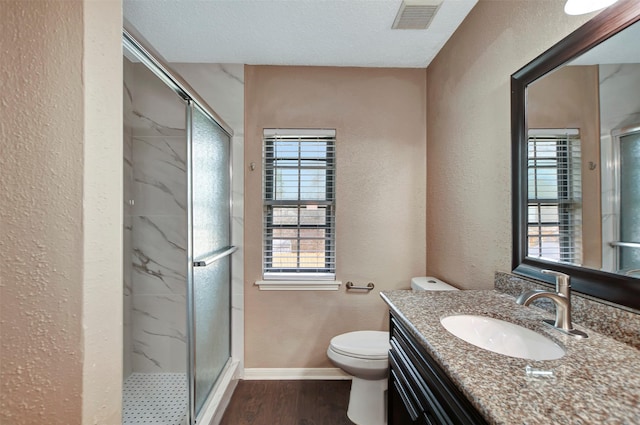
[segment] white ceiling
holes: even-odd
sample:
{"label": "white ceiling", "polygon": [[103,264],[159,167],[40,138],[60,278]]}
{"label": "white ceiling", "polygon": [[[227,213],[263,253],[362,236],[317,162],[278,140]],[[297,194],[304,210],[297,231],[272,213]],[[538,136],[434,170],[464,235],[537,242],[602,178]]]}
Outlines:
{"label": "white ceiling", "polygon": [[402,0],[124,0],[124,14],[127,25],[140,35],[169,62],[262,64],[269,65],[347,66],[370,67],[426,67],[461,23],[478,0],[445,0],[427,30],[390,30]]}

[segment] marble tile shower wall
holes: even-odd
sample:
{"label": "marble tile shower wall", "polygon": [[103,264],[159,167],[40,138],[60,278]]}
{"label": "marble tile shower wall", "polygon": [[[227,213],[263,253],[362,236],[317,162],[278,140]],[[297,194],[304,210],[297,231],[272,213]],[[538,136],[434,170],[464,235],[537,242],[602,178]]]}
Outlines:
{"label": "marble tile shower wall", "polygon": [[608,134],[614,129],[640,124],[640,99],[628,91],[630,87],[636,87],[640,82],[640,64],[631,64],[615,64],[599,65],[599,72],[600,96],[601,118],[601,133]]}
{"label": "marble tile shower wall", "polygon": [[[125,60],[124,75],[124,253],[124,377],[132,373],[185,372],[187,351],[186,346],[186,142],[184,103],[144,67]],[[241,334],[243,323],[243,266],[242,251],[243,229],[243,194],[244,96],[244,65],[226,64],[172,64],[172,68],[182,75],[233,129],[233,168],[241,171],[233,174],[233,244],[240,248],[232,258],[232,310],[234,335]],[[242,337],[234,337],[232,352],[243,353]]]}
{"label": "marble tile shower wall", "polygon": [[187,203],[185,106],[182,100],[140,64],[131,64],[134,78],[125,79],[125,90],[131,94],[132,106],[128,118],[131,128],[130,160],[125,157],[125,166],[130,168],[130,175],[125,184],[125,213],[125,240],[129,240],[131,258],[125,264],[125,288],[130,277],[129,289],[125,289],[130,305],[128,327],[131,334],[131,372],[186,372],[186,264],[187,228],[186,209]]}

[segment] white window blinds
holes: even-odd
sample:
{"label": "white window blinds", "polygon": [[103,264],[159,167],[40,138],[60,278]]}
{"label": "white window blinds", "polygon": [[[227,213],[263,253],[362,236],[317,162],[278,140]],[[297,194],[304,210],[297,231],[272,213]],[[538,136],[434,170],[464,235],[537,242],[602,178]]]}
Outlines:
{"label": "white window blinds", "polygon": [[528,139],[528,257],[578,264],[582,264],[582,203],[581,172],[581,149],[578,129],[529,129]]}
{"label": "white window blinds", "polygon": [[335,144],[336,130],[312,129],[265,129],[263,134],[264,156],[263,270],[265,279],[335,279]]}

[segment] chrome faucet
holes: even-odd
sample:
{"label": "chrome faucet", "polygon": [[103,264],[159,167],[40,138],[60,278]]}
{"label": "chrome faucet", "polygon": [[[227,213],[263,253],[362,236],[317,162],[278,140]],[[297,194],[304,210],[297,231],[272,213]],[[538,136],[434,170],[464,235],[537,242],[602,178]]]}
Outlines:
{"label": "chrome faucet", "polygon": [[571,295],[570,276],[566,274],[550,270],[542,270],[542,273],[556,276],[556,292],[544,290],[528,290],[524,292],[516,299],[516,303],[527,306],[532,302],[541,298],[547,298],[554,302],[556,310],[556,316],[555,321],[549,320],[543,320],[546,324],[550,325],[560,331],[569,335],[580,338],[588,338],[587,334],[573,328],[571,318]]}

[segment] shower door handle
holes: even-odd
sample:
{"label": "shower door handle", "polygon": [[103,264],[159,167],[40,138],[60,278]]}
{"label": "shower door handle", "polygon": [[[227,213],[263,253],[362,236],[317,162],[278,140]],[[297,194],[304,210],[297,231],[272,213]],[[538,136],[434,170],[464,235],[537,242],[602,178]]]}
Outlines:
{"label": "shower door handle", "polygon": [[613,242],[610,242],[609,245],[613,247],[621,247],[636,248],[640,248],[640,243],[634,242],[628,242],[617,241]]}
{"label": "shower door handle", "polygon": [[235,246],[230,246],[225,248],[199,260],[195,260],[193,263],[193,267],[206,267],[220,259],[229,255],[230,255],[239,249]]}

